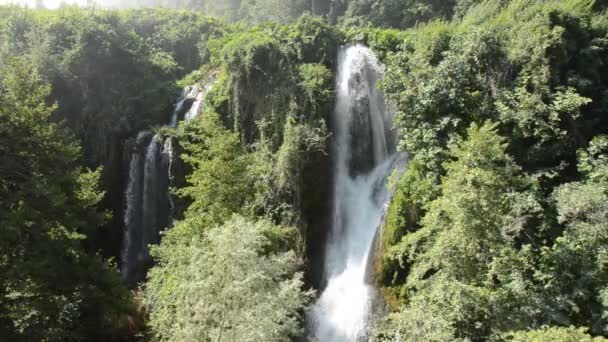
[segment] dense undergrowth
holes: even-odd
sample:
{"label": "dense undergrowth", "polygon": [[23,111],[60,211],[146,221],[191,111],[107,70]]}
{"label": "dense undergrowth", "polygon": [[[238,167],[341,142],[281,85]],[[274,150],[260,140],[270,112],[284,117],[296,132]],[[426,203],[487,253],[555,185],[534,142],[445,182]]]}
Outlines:
{"label": "dense undergrowth", "polygon": [[[394,108],[401,148],[411,154],[407,173],[390,183],[395,192],[387,213],[375,263],[375,279],[392,312],[372,330],[374,341],[592,340],[589,334],[608,337],[608,137],[607,95],[608,18],[601,3],[589,0],[413,1],[316,1],[282,7],[270,1],[239,2],[241,10],[199,7],[216,11],[229,20],[210,19],[194,11],[158,9],[112,11],[70,8],[53,11],[0,7],[0,171],[1,219],[0,282],[0,336],[15,340],[198,340],[255,341],[288,340],[304,337],[303,314],[314,295],[305,289],[321,285],[319,270],[328,218],[332,130],[327,119],[333,110],[336,54],[339,45],[357,42],[370,46],[387,66],[381,87]],[[119,281],[113,262],[96,255],[118,256],[124,183],[123,146],[142,129],[153,129],[167,123],[180,86],[213,81],[200,118],[160,133],[177,137],[187,172],[183,187],[174,190],[184,204],[178,220],[152,252],[156,262],[146,282],[130,294]]]}

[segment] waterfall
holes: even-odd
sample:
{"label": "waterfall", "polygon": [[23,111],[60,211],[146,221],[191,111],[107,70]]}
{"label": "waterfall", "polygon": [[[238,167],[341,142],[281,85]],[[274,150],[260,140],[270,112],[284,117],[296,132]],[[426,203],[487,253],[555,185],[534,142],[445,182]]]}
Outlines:
{"label": "waterfall", "polygon": [[[165,167],[167,174],[168,184],[174,184],[175,177],[174,168],[175,155],[174,140],[173,138],[167,138],[165,141],[161,152],[162,162]],[[174,216],[175,212],[175,205],[173,200],[173,196],[169,195],[168,197],[169,201],[169,216],[168,214],[169,221],[169,225],[172,225],[172,220]]]}
{"label": "waterfall", "polygon": [[124,223],[125,227],[121,268],[121,272],[125,280],[130,281],[141,279],[145,276],[145,272],[152,262],[149,252],[148,245],[158,243],[160,239],[160,231],[168,225],[168,213],[170,209],[169,183],[167,163],[163,162],[163,158],[160,148],[161,138],[158,134],[153,136],[148,132],[141,132],[136,141],[135,151],[131,154],[131,159],[129,167],[129,179],[125,196],[126,206],[124,216]]}
{"label": "waterfall", "polygon": [[138,259],[143,261],[144,264],[148,264],[151,260],[149,255],[147,246],[151,243],[156,243],[158,234],[161,227],[159,227],[159,217],[158,217],[160,194],[164,189],[160,182],[160,166],[158,161],[160,157],[159,152],[159,135],[154,135],[147,148],[145,156],[143,184],[142,207],[142,241],[139,249],[141,254]]}
{"label": "waterfall", "polygon": [[372,314],[372,308],[376,295],[374,287],[368,283],[366,275],[375,235],[390,197],[387,187],[387,179],[395,168],[404,169],[406,154],[396,153],[393,138],[391,116],[385,109],[383,96],[377,89],[376,84],[383,76],[383,70],[372,51],[362,45],[355,45],[341,48],[338,55],[338,71],[336,83],[336,105],[333,120],[335,139],[333,150],[335,156],[334,179],[333,220],[326,248],[324,275],[327,285],[309,314],[309,320],[312,339],[322,342],[334,342],[361,341],[366,339]]}
{"label": "waterfall", "polygon": [[187,88],[183,89],[182,94],[175,107],[171,117],[170,124],[171,127],[177,127],[177,126],[179,119],[179,113],[182,112],[185,103],[190,97],[192,89],[193,88],[197,89],[195,87],[185,87]]}
{"label": "waterfall", "polygon": [[[142,180],[143,166],[141,154],[134,152],[131,156],[129,167],[129,176],[127,188],[125,195],[126,207],[124,213],[124,225],[126,229],[124,231],[123,246],[125,246],[122,251],[121,260],[121,272],[124,278],[130,278],[129,276],[135,272],[134,268],[137,258],[134,254],[135,250],[129,246],[140,245],[142,240],[140,234],[134,227],[140,226],[142,217],[140,204],[141,202],[143,185]],[[146,132],[140,132],[136,140],[136,146],[141,146],[146,136]]]}
{"label": "waterfall", "polygon": [[[133,149],[130,154],[129,171],[127,186],[125,191],[124,230],[123,245],[121,257],[121,273],[125,282],[132,283],[144,278],[148,268],[152,265],[152,259],[149,253],[149,244],[159,244],[161,230],[170,227],[175,208],[169,189],[175,178],[173,171],[176,158],[174,137],[165,138],[157,134],[153,135],[147,131],[139,132]],[[195,85],[185,88],[177,102],[171,115],[169,125],[174,128],[178,126],[181,116],[186,121],[194,119],[201,112],[206,94],[211,90],[212,83],[216,77],[212,74],[207,85],[202,89]]]}
{"label": "waterfall", "polygon": [[187,121],[191,120],[198,116],[201,111],[201,107],[204,103],[204,98],[205,100],[206,95],[212,88],[213,82],[209,82],[201,91],[197,88],[191,91],[190,96],[195,99],[190,108],[183,118]]}

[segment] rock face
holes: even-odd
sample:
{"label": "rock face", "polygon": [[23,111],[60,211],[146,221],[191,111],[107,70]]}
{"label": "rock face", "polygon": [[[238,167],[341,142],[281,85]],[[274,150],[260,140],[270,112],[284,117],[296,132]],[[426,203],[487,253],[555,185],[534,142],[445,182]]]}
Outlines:
{"label": "rock face", "polygon": [[351,153],[349,157],[349,168],[351,177],[368,173],[388,155],[390,139],[390,133],[387,129],[389,123],[385,115],[384,101],[382,95],[375,86],[382,76],[382,69],[377,64],[375,57],[369,56],[356,61],[356,69],[352,70],[348,82],[348,95],[350,99],[349,108],[343,110],[349,110],[350,120],[349,132]]}

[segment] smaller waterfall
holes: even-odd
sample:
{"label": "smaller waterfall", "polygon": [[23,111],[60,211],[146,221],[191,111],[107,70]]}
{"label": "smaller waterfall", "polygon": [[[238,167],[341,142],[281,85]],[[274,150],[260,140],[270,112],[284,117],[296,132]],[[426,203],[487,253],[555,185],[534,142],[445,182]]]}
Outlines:
{"label": "smaller waterfall", "polygon": [[[136,246],[142,243],[141,235],[133,227],[141,226],[141,222],[142,216],[141,211],[141,207],[137,204],[142,202],[143,186],[142,182],[143,164],[141,153],[133,152],[131,156],[129,167],[129,178],[127,188],[125,195],[126,207],[124,213],[124,225],[127,229],[124,230],[123,246],[129,246],[122,249],[121,260],[121,272],[124,278],[129,278],[135,272],[134,267],[138,258],[134,253],[136,251],[130,246]],[[143,142],[147,135],[147,132],[140,132],[136,140],[136,146],[142,146]]]}
{"label": "smaller waterfall", "polygon": [[[209,85],[202,90],[196,85],[192,85],[194,86],[189,86],[183,89],[181,96],[178,101],[172,114],[170,124],[171,127],[177,127],[180,119],[179,116],[183,114],[184,120],[188,121],[192,119],[198,115],[201,110],[201,105],[207,92],[207,88],[211,89]],[[184,113],[185,107],[189,106],[188,110]]]}
{"label": "smaller waterfall", "polygon": [[124,278],[128,280],[137,280],[143,278],[148,267],[153,263],[149,254],[148,245],[158,243],[160,239],[160,231],[169,224],[168,217],[170,196],[168,190],[169,180],[166,176],[168,172],[167,164],[162,162],[162,156],[160,148],[161,138],[157,135],[152,136],[149,132],[143,132],[138,135],[134,152],[132,152],[129,173],[129,180],[126,193],[126,204],[124,220],[125,228],[122,257],[122,266],[121,270]]}
{"label": "smaller waterfall", "polygon": [[158,215],[161,193],[163,190],[159,184],[160,168],[161,166],[158,161],[159,157],[159,135],[154,135],[150,141],[145,155],[143,184],[142,207],[142,244],[139,249],[141,254],[139,258],[144,264],[148,264],[150,260],[149,252],[147,246],[151,243],[157,243],[157,238],[159,231],[159,219]]}
{"label": "smaller waterfall", "polygon": [[170,126],[173,127],[177,127],[177,126],[179,119],[179,113],[182,112],[185,102],[190,98],[192,98],[188,95],[190,94],[190,89],[195,87],[186,87],[182,92],[182,94],[177,103],[172,114],[170,122]]}
{"label": "smaller waterfall", "polygon": [[190,94],[195,99],[191,106],[189,110],[185,113],[184,120],[188,121],[194,119],[199,114],[201,110],[201,106],[207,93],[211,88],[206,88],[201,91],[197,88]]}
{"label": "smaller waterfall", "polygon": [[[174,180],[174,165],[176,160],[175,145],[175,138],[170,137],[166,138],[145,131],[139,133],[130,157],[128,182],[125,193],[124,230],[123,247],[121,257],[121,272],[124,280],[131,284],[144,278],[148,268],[152,265],[152,259],[149,253],[149,244],[159,244],[161,230],[170,226],[175,209],[175,205],[169,189]],[[169,125],[176,128],[182,116],[186,121],[196,118],[202,110],[206,94],[211,90],[211,84],[216,76],[212,75],[207,86],[202,89],[195,85],[185,88],[177,102],[171,116]]]}

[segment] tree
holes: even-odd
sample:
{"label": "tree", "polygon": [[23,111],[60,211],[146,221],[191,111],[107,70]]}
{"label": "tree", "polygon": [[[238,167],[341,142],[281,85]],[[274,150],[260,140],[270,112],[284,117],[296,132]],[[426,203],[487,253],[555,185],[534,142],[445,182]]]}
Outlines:
{"label": "tree", "polygon": [[552,246],[543,249],[539,272],[546,284],[545,293],[548,303],[547,320],[552,323],[591,327],[592,333],[604,335],[608,334],[608,285],[608,220],[608,183],[605,178],[608,153],[605,136],[594,138],[587,149],[579,151],[579,168],[586,178],[582,181],[564,184],[558,187],[553,195],[557,209],[559,223],[565,225],[565,229]]}
{"label": "tree", "polygon": [[587,329],[583,328],[567,327],[569,328],[559,327],[545,327],[545,328],[537,330],[517,332],[503,335],[503,339],[507,341],[518,342],[599,342],[606,341],[606,338],[596,337],[594,338],[587,334]]}
{"label": "tree", "polygon": [[78,163],[79,149],[72,138],[57,125],[50,123],[49,118],[55,107],[47,105],[45,101],[50,91],[49,86],[42,83],[36,70],[27,64],[11,59],[3,64],[0,75],[0,185],[0,275],[0,337],[8,339],[46,340],[84,339],[112,327],[119,315],[127,312],[127,292],[120,284],[117,272],[96,256],[85,253],[83,244],[86,234],[99,227],[108,216],[96,207],[103,195],[98,189],[99,172],[83,171]]}
{"label": "tree", "polygon": [[306,11],[309,9],[309,0],[249,0],[241,2],[240,13],[241,17],[251,23],[272,22],[285,23],[294,21]]}
{"label": "tree", "polygon": [[520,169],[506,153],[505,139],[496,134],[496,125],[486,124],[480,127],[474,124],[468,129],[468,138],[451,152],[455,160],[445,164],[446,174],[441,183],[442,195],[428,205],[428,213],[422,220],[423,228],[414,235],[427,235],[429,229],[438,232],[427,241],[429,248],[417,257],[423,268],[414,267],[409,279],[422,279],[427,271],[433,268],[466,283],[481,283],[488,269],[489,263],[509,237],[504,228],[508,226],[509,213],[513,204],[512,193],[524,185],[524,180],[520,174]]}
{"label": "tree", "polygon": [[[158,263],[151,271],[144,293],[144,302],[150,313],[150,324],[156,340],[163,341],[185,340],[190,341],[289,341],[290,337],[299,336],[302,332],[300,324],[302,310],[311,298],[311,293],[302,291],[302,274],[297,272],[301,264],[293,251],[279,252],[272,248],[272,236],[276,236],[277,227],[263,221],[252,223],[236,215],[223,225],[211,229],[207,228],[203,235],[193,237],[188,245],[163,244],[153,251]],[[187,220],[179,224],[175,229],[201,231],[201,221],[195,219]]]}
{"label": "tree", "polygon": [[243,151],[238,134],[231,132],[224,128],[217,114],[208,111],[201,120],[195,120],[189,125],[184,126],[180,141],[186,152],[181,156],[192,169],[192,173],[187,178],[189,185],[179,190],[178,194],[192,200],[186,214],[192,217],[196,216],[210,226],[221,223],[235,213],[246,213],[247,205],[253,200],[254,192],[254,180],[249,170],[253,163],[252,155]]}
{"label": "tree", "polygon": [[342,3],[348,4],[344,18],[346,22],[354,21],[363,24],[369,24],[378,27],[408,28],[435,18],[450,19],[453,13],[456,4],[456,0],[375,0],[371,1],[367,0],[356,0],[352,1],[342,0]]}
{"label": "tree", "polygon": [[[530,181],[506,152],[507,146],[504,138],[497,135],[495,124],[487,123],[480,127],[473,123],[467,131],[467,139],[451,149],[450,157],[454,160],[445,164],[446,175],[442,179],[440,196],[426,205],[426,214],[422,219],[420,228],[404,236],[402,240],[394,249],[401,254],[401,264],[407,265],[409,272],[405,286],[407,304],[403,306],[399,312],[389,316],[377,333],[379,339],[388,341],[394,339],[439,341],[460,339],[481,340],[487,339],[494,329],[503,329],[503,323],[509,327],[516,327],[526,321],[525,305],[513,305],[512,292],[518,291],[510,278],[502,276],[501,271],[518,275],[526,261],[526,249],[518,250],[515,243],[522,232],[516,222],[527,228],[526,219],[540,210],[533,193],[529,191]],[[521,293],[520,299],[528,298]]]}

